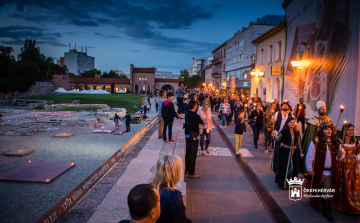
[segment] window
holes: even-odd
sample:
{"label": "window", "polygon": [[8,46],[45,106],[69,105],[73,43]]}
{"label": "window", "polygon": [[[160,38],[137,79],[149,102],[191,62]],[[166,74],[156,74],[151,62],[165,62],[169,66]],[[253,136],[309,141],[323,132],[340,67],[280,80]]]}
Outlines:
{"label": "window", "polygon": [[223,70],[225,71],[225,63],[223,66]]}
{"label": "window", "polygon": [[238,61],[241,62],[243,59],[243,54],[240,54],[238,57]]}
{"label": "window", "polygon": [[248,74],[244,74],[244,79],[247,79]]}
{"label": "window", "polygon": [[260,54],[259,61],[260,59],[259,63],[260,65],[264,64],[264,49],[262,49],[260,50]]}
{"label": "window", "polygon": [[139,81],[141,81],[141,77],[139,77]]}
{"label": "window", "polygon": [[242,41],[238,41],[240,42],[238,44],[239,48],[244,46],[244,40],[240,40]]}
{"label": "window", "polygon": [[276,45],[276,54],[275,56],[276,60],[281,60],[282,58],[281,52],[282,50],[282,42],[281,40],[277,42]]}
{"label": "window", "polygon": [[220,58],[222,58],[222,50],[221,53]]}
{"label": "window", "polygon": [[232,58],[232,64],[238,63],[237,62],[237,57],[233,57],[235,58]]}
{"label": "window", "polygon": [[225,48],[224,51],[223,57],[225,58],[225,54],[226,56],[225,52]]}
{"label": "window", "polygon": [[268,50],[268,62],[272,62],[273,60],[273,45],[271,45],[273,44],[269,45]]}
{"label": "window", "polygon": [[238,49],[239,46],[236,42],[235,47],[235,49]]}

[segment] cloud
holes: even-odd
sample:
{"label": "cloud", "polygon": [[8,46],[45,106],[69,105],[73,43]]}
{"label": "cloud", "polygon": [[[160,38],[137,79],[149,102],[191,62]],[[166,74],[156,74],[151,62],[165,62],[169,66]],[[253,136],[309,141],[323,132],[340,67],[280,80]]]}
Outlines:
{"label": "cloud", "polygon": [[[15,10],[10,12],[7,16],[9,18],[20,19],[26,22],[40,23],[54,23],[64,25],[71,25],[81,27],[102,27],[106,26],[115,27],[127,37],[136,42],[149,45],[154,49],[166,50],[189,53],[190,54],[208,52],[214,49],[218,44],[202,42],[197,42],[181,38],[167,37],[162,34],[160,30],[167,29],[189,29],[195,21],[210,19],[212,15],[210,11],[201,6],[195,4],[188,0],[151,0],[153,1],[143,0],[122,1],[112,0],[75,0],[52,1],[44,0],[0,0],[0,8],[6,4],[11,5],[16,5]],[[120,36],[98,33],[93,34],[105,38],[118,38]],[[220,7],[222,4],[217,4],[212,7]]]}
{"label": "cloud", "polygon": [[23,45],[25,41],[26,38],[35,39],[36,39],[37,43],[40,44],[48,44],[54,46],[66,46],[57,39],[61,38],[61,34],[57,32],[58,33],[50,33],[46,32],[46,29],[37,27],[33,27],[16,25],[10,25],[12,26],[0,27],[0,40],[1,38],[5,38],[8,40],[2,40],[0,41],[4,44],[15,45]]}
{"label": "cloud", "polygon": [[104,38],[120,38],[120,36],[112,35],[106,35],[108,34],[105,35],[101,33],[97,32],[96,32],[93,34]]}

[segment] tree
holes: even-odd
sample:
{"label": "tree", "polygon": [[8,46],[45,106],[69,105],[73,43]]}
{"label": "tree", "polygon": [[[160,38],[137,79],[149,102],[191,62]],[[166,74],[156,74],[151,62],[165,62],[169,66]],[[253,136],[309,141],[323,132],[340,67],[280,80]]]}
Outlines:
{"label": "tree", "polygon": [[191,89],[201,87],[202,85],[205,81],[203,77],[196,75],[195,75],[191,76],[191,77],[184,80],[184,85],[186,85],[188,89]]}
{"label": "tree", "polygon": [[69,73],[69,77],[76,77],[78,76],[73,73]]}
{"label": "tree", "polygon": [[101,70],[94,69],[89,71],[84,71],[84,73],[81,73],[80,76],[82,77],[95,78],[96,73],[97,75],[101,75]]}
{"label": "tree", "polygon": [[186,79],[190,77],[189,73],[187,69],[182,69],[184,70],[180,70],[180,74],[179,79]]}
{"label": "tree", "polygon": [[124,74],[120,74],[120,75],[112,70],[111,69],[109,73],[105,72],[103,74],[101,77],[102,78],[115,78],[124,79],[128,79],[128,77]]}
{"label": "tree", "polygon": [[45,79],[48,80],[52,80],[53,76],[53,74],[64,74],[68,71],[66,66],[62,67],[59,65],[54,63],[52,58],[50,57],[49,56],[46,60],[47,66],[48,68],[46,72]]}
{"label": "tree", "polygon": [[129,79],[126,74],[120,74],[119,77],[121,79]]}

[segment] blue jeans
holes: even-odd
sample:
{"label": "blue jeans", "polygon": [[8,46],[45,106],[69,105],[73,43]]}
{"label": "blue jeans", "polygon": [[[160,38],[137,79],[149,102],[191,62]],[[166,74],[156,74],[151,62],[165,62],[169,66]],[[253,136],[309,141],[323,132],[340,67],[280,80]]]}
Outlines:
{"label": "blue jeans", "polygon": [[222,126],[224,127],[225,126],[225,122],[226,114],[222,113]]}
{"label": "blue jeans", "polygon": [[[203,131],[203,134],[200,134],[200,144],[201,150],[204,150],[204,140],[205,142],[205,150],[209,148],[208,147],[210,143],[211,138],[210,133],[211,132],[207,133],[205,128]],[[206,139],[205,141],[205,137],[206,135]]]}
{"label": "blue jeans", "polygon": [[253,133],[254,145],[257,149],[257,142],[259,138],[261,127],[262,126],[255,126],[253,128],[252,126]]}

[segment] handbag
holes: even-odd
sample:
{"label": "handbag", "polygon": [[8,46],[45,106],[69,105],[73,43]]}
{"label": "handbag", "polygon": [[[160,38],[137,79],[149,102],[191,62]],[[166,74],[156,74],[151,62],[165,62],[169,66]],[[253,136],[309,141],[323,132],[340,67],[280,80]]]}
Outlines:
{"label": "handbag", "polygon": [[254,127],[256,123],[256,120],[254,119],[250,119],[248,123],[251,127]]}
{"label": "handbag", "polygon": [[199,134],[195,132],[190,130],[189,123],[187,116],[188,115],[185,116],[187,121],[187,125],[190,131],[189,137],[190,139],[195,141],[199,135]]}

